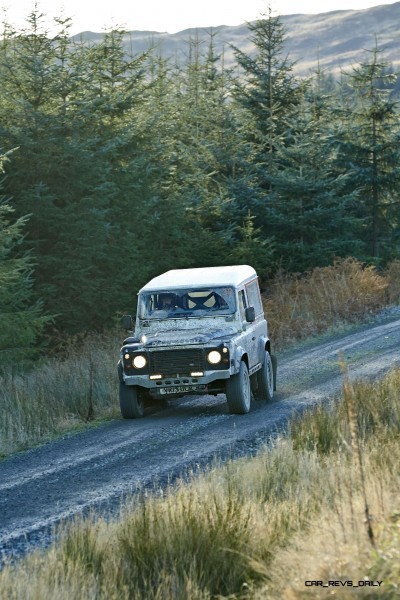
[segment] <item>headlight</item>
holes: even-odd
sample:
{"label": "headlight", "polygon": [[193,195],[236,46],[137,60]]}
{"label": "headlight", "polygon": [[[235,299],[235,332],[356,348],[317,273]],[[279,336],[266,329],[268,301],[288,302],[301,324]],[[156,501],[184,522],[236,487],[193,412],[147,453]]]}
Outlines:
{"label": "headlight", "polygon": [[136,355],[133,359],[132,363],[135,368],[140,369],[144,368],[146,366],[147,362],[145,356],[141,355]]}
{"label": "headlight", "polygon": [[212,351],[207,354],[207,359],[209,363],[214,364],[214,365],[219,363],[221,361],[222,357],[220,352],[215,350]]}

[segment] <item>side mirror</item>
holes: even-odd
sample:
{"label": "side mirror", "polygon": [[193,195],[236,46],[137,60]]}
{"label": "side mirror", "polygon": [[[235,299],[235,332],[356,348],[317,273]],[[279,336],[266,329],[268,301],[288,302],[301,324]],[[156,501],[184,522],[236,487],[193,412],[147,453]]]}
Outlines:
{"label": "side mirror", "polygon": [[124,329],[128,330],[132,330],[133,329],[132,316],[130,315],[124,315],[122,319]]}
{"label": "side mirror", "polygon": [[246,321],[250,323],[254,322],[255,320],[255,308],[251,306],[245,309],[245,313]]}

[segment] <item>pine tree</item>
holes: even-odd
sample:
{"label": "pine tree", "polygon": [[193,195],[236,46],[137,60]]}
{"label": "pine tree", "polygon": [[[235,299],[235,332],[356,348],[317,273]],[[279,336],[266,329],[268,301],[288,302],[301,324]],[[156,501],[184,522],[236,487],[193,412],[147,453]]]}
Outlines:
{"label": "pine tree", "polygon": [[144,137],[143,167],[140,178],[147,183],[142,188],[142,208],[136,213],[140,221],[142,231],[137,240],[144,261],[159,272],[166,269],[176,267],[204,266],[217,260],[224,245],[217,219],[211,220],[210,211],[216,217],[225,193],[220,185],[217,149],[221,141],[220,134],[221,125],[214,127],[221,113],[216,97],[217,93],[214,89],[216,76],[214,59],[205,57],[201,50],[202,43],[196,39],[189,39],[188,63],[182,65],[171,65],[159,58],[151,63],[152,81],[149,92],[147,109],[143,117],[148,120],[144,128],[152,134]]}
{"label": "pine tree", "polygon": [[194,266],[225,264],[245,260],[243,256],[252,236],[253,257],[258,256],[256,267],[267,270],[269,262],[265,261],[267,244],[261,242],[252,228],[247,225],[253,220],[247,221],[248,209],[242,199],[243,190],[247,190],[247,165],[243,158],[246,153],[240,122],[231,101],[232,75],[224,66],[223,56],[215,53],[215,34],[211,31],[208,42],[194,38],[189,40],[188,62],[179,69],[174,79],[171,106],[179,107],[179,123],[174,135],[176,141],[175,152],[178,167],[174,183],[174,196],[184,200],[188,226],[191,233],[189,254]]}
{"label": "pine tree", "polygon": [[[296,114],[303,95],[302,86],[293,73],[293,64],[284,52],[285,29],[279,17],[273,17],[270,7],[268,13],[253,23],[249,23],[250,38],[255,48],[254,54],[247,54],[235,47],[234,50],[239,69],[239,75],[233,91],[233,95],[241,122],[242,146],[246,154],[241,155],[242,172],[246,174],[240,194],[242,209],[250,210],[259,231],[258,237],[271,245],[279,234],[280,222],[283,216],[271,220],[271,214],[277,207],[274,185],[283,176],[281,156],[294,140],[289,122]],[[275,256],[279,255],[277,246]]]}
{"label": "pine tree", "polygon": [[[25,253],[21,253],[21,243],[23,239],[23,231],[27,221],[27,217],[22,217],[13,221],[13,209],[3,196],[0,200],[0,367],[22,363],[32,358],[36,352],[35,346],[50,318],[43,316],[41,302],[35,302],[33,298],[32,286],[33,282],[32,277],[33,262],[31,256]],[[3,155],[0,159],[0,170],[3,171],[3,164],[7,157]]]}
{"label": "pine tree", "polygon": [[305,270],[315,266],[330,264],[337,256],[360,255],[363,251],[363,244],[358,240],[361,224],[351,211],[357,200],[357,193],[349,191],[348,186],[349,175],[345,173],[338,174],[334,168],[337,152],[332,133],[331,117],[334,96],[323,93],[320,79],[321,73],[317,71],[313,80],[305,84],[303,99],[296,113],[287,120],[288,130],[290,134],[290,143],[277,148],[275,160],[278,167],[275,175],[270,177],[272,191],[269,195],[266,210],[268,222],[275,233],[276,250],[282,264],[288,270]]}
{"label": "pine tree", "polygon": [[367,252],[371,257],[385,259],[393,255],[393,247],[400,224],[399,219],[400,151],[400,130],[398,117],[397,100],[392,93],[391,85],[395,82],[396,76],[390,71],[388,63],[380,58],[380,51],[377,47],[370,52],[370,59],[353,68],[351,72],[345,74],[342,95],[342,102],[337,137],[339,148],[337,167],[350,175],[349,188],[358,193],[359,200],[356,213],[359,218],[364,220],[364,231],[362,237],[368,248]]}
{"label": "pine tree", "polygon": [[249,23],[250,39],[255,48],[255,54],[247,54],[234,46],[235,57],[239,67],[239,76],[234,94],[235,99],[244,110],[248,117],[246,124],[253,149],[252,159],[257,167],[257,175],[262,185],[268,187],[268,175],[275,172],[274,156],[277,149],[287,142],[287,127],[286,120],[296,109],[301,100],[302,92],[299,82],[293,73],[294,63],[284,54],[285,28],[278,16],[272,16],[272,11],[270,7],[267,15],[263,15],[253,23]]}
{"label": "pine tree", "polygon": [[[41,24],[41,16],[36,9],[28,19],[29,28],[20,35],[12,31],[4,38],[0,53],[0,65],[4,94],[0,101],[0,113],[3,123],[2,136],[7,145],[18,147],[13,166],[6,183],[8,194],[14,197],[18,215],[31,214],[24,246],[32,249],[37,260],[35,287],[38,295],[43,297],[47,311],[58,315],[57,327],[71,331],[101,327],[110,320],[118,305],[120,289],[126,289],[126,283],[118,281],[119,265],[125,264],[119,248],[122,224],[131,219],[127,211],[116,209],[117,199],[127,195],[126,166],[137,149],[133,110],[142,102],[143,57],[127,62],[122,49],[122,32],[110,32],[97,47],[69,40],[69,21],[60,21],[60,32],[51,39]],[[136,177],[138,171],[129,173],[129,182]]]}

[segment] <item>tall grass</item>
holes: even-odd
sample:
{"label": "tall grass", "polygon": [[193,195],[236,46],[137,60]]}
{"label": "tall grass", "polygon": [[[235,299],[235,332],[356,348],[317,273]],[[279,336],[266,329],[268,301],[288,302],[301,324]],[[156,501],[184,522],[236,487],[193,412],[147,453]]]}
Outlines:
{"label": "tall grass", "polygon": [[[107,335],[88,337],[84,342],[67,345],[59,357],[45,360],[30,372],[12,369],[0,376],[0,457],[41,442],[58,433],[84,426],[91,420],[109,418],[118,414],[116,362],[120,343],[123,336],[122,330],[120,336],[113,332]],[[321,332],[340,323],[360,320],[385,305],[399,300],[400,261],[396,261],[389,266],[385,274],[379,276],[374,267],[364,265],[354,259],[336,261],[333,266],[314,270],[304,276],[278,274],[270,286],[265,297],[265,307],[270,326],[270,332],[275,349],[281,349],[296,341]]]}
{"label": "tall grass", "polygon": [[[352,400],[357,421],[357,437],[363,442],[371,438],[379,445],[379,439],[400,438],[400,399],[398,395],[400,388],[400,372],[398,368],[375,385],[365,381],[358,382],[352,389]],[[311,412],[304,413],[300,421],[294,420],[291,425],[291,438],[295,450],[315,450],[320,454],[328,454],[336,451],[342,455],[352,450],[352,444],[348,410],[348,400],[340,403],[334,408],[320,405]]]}
{"label": "tall grass", "polygon": [[5,370],[0,377],[0,457],[48,439],[53,434],[76,428],[93,419],[108,418],[117,415],[116,367],[118,348],[118,341],[112,336],[103,340],[93,337],[84,341],[79,348],[71,347],[64,354],[63,358],[48,359],[29,372],[13,369]]}
{"label": "tall grass", "polygon": [[356,259],[349,258],[337,260],[331,267],[317,268],[304,275],[279,273],[267,288],[265,295],[264,306],[270,326],[270,331],[275,347],[281,349],[292,343],[321,333],[333,327],[346,323],[354,323],[376,312],[386,305],[397,301],[396,295],[400,293],[397,282],[400,269],[400,263],[393,263],[384,274],[380,275],[373,266],[366,266]]}
{"label": "tall grass", "polygon": [[384,275],[388,283],[387,296],[388,304],[400,304],[400,260],[395,260],[390,263],[385,270]]}
{"label": "tall grass", "polygon": [[[374,522],[375,548],[369,546],[364,521],[364,501],[358,468],[354,459],[346,400],[291,424],[291,438],[278,439],[273,448],[267,448],[252,459],[233,461],[160,494],[134,499],[122,509],[120,518],[110,522],[87,518],[67,527],[60,541],[45,553],[38,552],[16,565],[6,567],[0,574],[0,598],[33,600],[68,599],[152,599],[163,600],[227,598],[289,599],[309,597],[310,589],[305,587],[305,580],[383,580],[378,598],[395,599],[400,579],[399,542],[400,507],[398,494],[400,454],[400,370],[395,370],[379,382],[355,384],[353,389],[357,439],[362,452],[367,495]],[[329,588],[314,590],[313,598],[347,598],[353,590]],[[375,598],[370,589],[362,589],[363,597]],[[326,433],[330,442],[322,447],[320,441]]]}

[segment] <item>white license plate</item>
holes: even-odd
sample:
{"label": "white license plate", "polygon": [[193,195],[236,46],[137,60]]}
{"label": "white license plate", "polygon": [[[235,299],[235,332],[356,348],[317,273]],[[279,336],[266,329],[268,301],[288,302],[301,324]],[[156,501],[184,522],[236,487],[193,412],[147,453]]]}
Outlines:
{"label": "white license plate", "polygon": [[187,392],[204,390],[206,386],[202,385],[197,385],[199,386],[181,386],[164,388],[160,388],[159,390],[160,394],[164,395],[171,394],[178,394]]}

